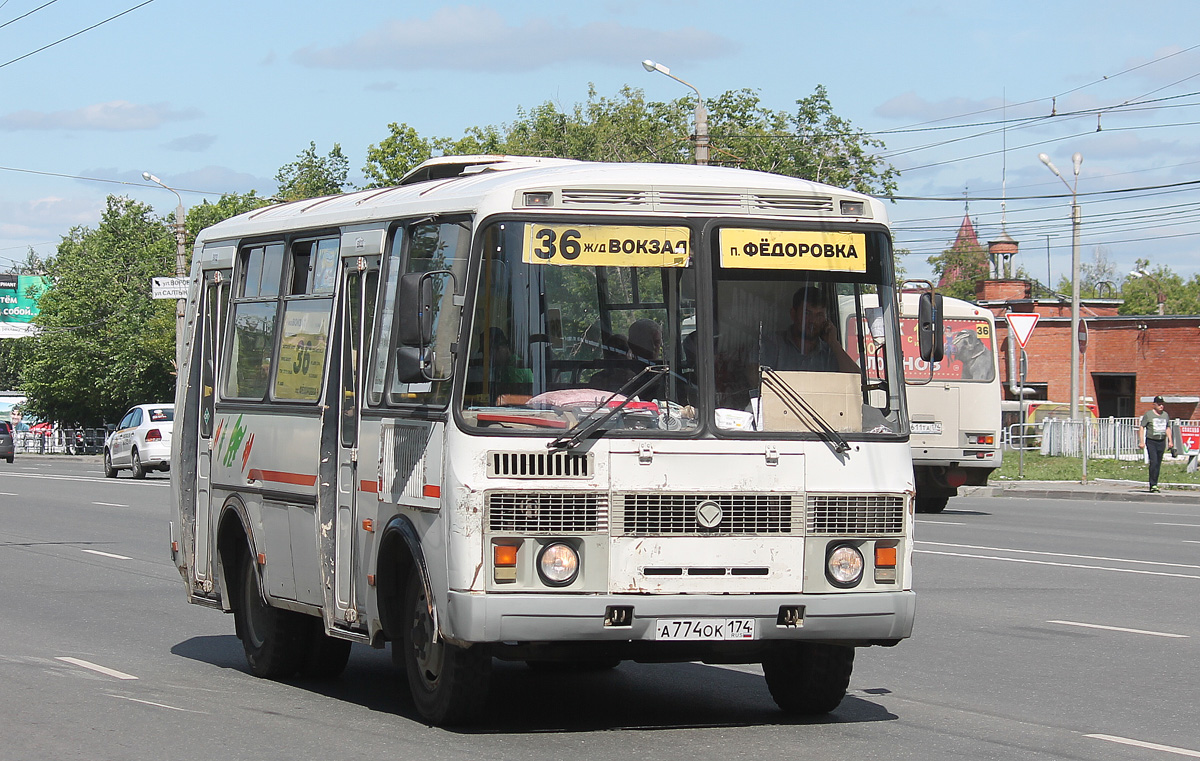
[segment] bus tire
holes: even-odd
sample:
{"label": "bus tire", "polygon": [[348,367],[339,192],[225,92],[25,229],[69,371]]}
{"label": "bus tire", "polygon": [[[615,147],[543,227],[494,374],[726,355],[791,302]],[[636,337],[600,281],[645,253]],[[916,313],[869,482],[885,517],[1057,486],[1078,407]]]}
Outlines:
{"label": "bus tire", "polygon": [[947,506],[949,495],[943,495],[925,496],[917,495],[915,509],[916,513],[931,514],[941,513]]}
{"label": "bus tire", "polygon": [[434,642],[434,623],[428,609],[424,584],[416,571],[409,574],[404,597],[401,644],[409,687],[416,709],[425,720],[435,725],[452,725],[468,723],[481,712],[486,702],[492,664],[490,653],[482,646],[463,648],[442,640]]}
{"label": "bus tire", "polygon": [[329,636],[322,631],[323,626],[320,619],[313,619],[307,650],[300,672],[303,677],[320,680],[332,680],[341,675],[347,665],[352,647],[351,641]]}
{"label": "bus tire", "polygon": [[132,449],[131,456],[131,463],[132,477],[136,479],[145,479],[147,472],[140,458],[140,455],[136,447]]}
{"label": "bus tire", "polygon": [[258,574],[251,556],[246,554],[240,566],[240,581],[239,598],[234,611],[237,618],[237,628],[251,673],[259,677],[273,679],[285,679],[294,675],[302,664],[309,638],[304,633],[311,631],[309,622],[300,614],[271,607],[265,600],[260,589]]}
{"label": "bus tire", "polygon": [[104,452],[103,463],[103,470],[105,478],[116,478],[118,474],[116,469],[112,464],[110,451],[106,449]]}
{"label": "bus tire", "polygon": [[769,691],[780,709],[789,714],[806,715],[825,714],[835,709],[845,697],[853,667],[854,647],[816,643],[787,643],[774,650],[762,663]]}

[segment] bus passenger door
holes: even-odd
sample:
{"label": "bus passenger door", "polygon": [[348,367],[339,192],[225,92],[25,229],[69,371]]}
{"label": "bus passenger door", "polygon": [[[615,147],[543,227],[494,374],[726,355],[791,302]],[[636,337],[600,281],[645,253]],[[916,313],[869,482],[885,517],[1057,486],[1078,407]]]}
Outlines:
{"label": "bus passenger door", "polygon": [[216,382],[220,376],[219,365],[230,296],[231,271],[219,270],[207,273],[204,285],[204,311],[199,343],[200,381],[200,404],[196,459],[196,519],[194,536],[195,552],[193,566],[196,584],[207,593],[214,589],[211,575],[211,466],[214,435],[215,410],[214,406]]}
{"label": "bus passenger door", "polygon": [[340,388],[336,534],[335,543],[335,592],[336,620],[354,625],[362,608],[362,590],[358,589],[361,576],[359,543],[368,532],[359,530],[360,520],[374,517],[374,511],[362,510],[358,500],[359,490],[374,493],[375,481],[360,485],[358,464],[364,361],[373,323],[376,293],[378,285],[378,257],[360,257],[356,266],[347,265],[343,290],[341,378]]}

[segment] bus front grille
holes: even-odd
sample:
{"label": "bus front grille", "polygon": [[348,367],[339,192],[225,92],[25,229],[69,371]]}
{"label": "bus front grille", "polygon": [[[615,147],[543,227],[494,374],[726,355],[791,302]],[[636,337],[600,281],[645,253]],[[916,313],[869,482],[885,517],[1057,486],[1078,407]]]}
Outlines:
{"label": "bus front grille", "polygon": [[608,499],[604,493],[592,492],[492,491],[486,497],[487,524],[491,532],[529,534],[572,534],[605,532],[608,528]]}
{"label": "bus front grille", "polygon": [[523,452],[489,451],[486,460],[488,478],[557,479],[590,479],[594,472],[594,453],[552,452]]}
{"label": "bus front grille", "polygon": [[816,494],[808,493],[807,498],[807,510],[806,533],[810,535],[853,535],[902,534],[904,529],[905,498],[901,495]]}
{"label": "bus front grille", "polygon": [[651,494],[627,493],[614,495],[613,516],[614,534],[641,536],[684,535],[714,535],[718,536],[802,534],[804,512],[793,508],[799,504],[788,494],[753,494],[731,493],[705,494]]}

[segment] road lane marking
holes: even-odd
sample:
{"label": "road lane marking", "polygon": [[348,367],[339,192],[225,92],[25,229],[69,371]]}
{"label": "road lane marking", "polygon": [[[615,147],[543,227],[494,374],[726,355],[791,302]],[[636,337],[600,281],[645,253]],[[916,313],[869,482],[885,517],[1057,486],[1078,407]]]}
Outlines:
{"label": "road lane marking", "polygon": [[71,657],[57,656],[55,659],[119,679],[124,680],[137,680],[138,677],[118,671],[83,660]]}
{"label": "road lane marking", "polygon": [[170,487],[170,479],[139,480],[135,479],[110,479],[98,476],[82,476],[52,475],[32,473],[13,473],[5,471],[0,471],[0,477],[25,478],[48,480],[58,480],[93,483],[101,483],[121,485],[135,485],[139,487]]}
{"label": "road lane marking", "polygon": [[[1192,575],[1144,570],[1109,567],[1036,560],[1024,558],[1012,558],[964,553],[945,552],[929,550],[914,550],[915,553],[979,559],[995,560],[1019,563],[1092,570],[1097,570],[1137,574],[1192,579],[1200,579],[1200,575]],[[1141,562],[1139,561],[1126,561],[1130,562]]]}
{"label": "road lane marking", "polygon": [[1170,638],[1190,638],[1190,635],[1186,635],[1112,626],[1088,623],[1067,621],[1063,620],[1049,620],[1047,623],[1096,629],[1119,632],[1149,635]]}
{"label": "road lane marking", "polygon": [[1185,543],[1191,543],[1200,544],[1200,540],[1181,540]]}
{"label": "road lane marking", "polygon": [[1187,514],[1183,514],[1159,512],[1150,512],[1139,512],[1140,515],[1153,515],[1169,517],[1181,517],[1192,518],[1196,515],[1191,513]]}
{"label": "road lane marking", "polygon": [[1104,734],[1088,734],[1084,737],[1102,740],[1147,749],[1160,751],[1193,758],[1200,758],[1200,751],[1148,742]]}
{"label": "road lane marking", "polygon": [[83,552],[101,556],[116,559],[127,560],[131,560],[132,558],[126,556],[89,549],[82,549]]}
{"label": "road lane marking", "polygon": [[1101,556],[1096,556],[1009,548],[982,546],[930,541],[917,541],[916,544],[989,551],[994,551],[1080,559],[1128,563],[1194,569],[1200,570],[1200,565],[1172,563]]}
{"label": "road lane marking", "polygon": [[919,520],[915,522],[922,524],[939,525],[966,525],[965,522],[936,521],[932,520]]}
{"label": "road lane marking", "polygon": [[1200,524],[1180,523],[1173,523],[1157,522],[1152,525],[1160,526],[1177,527],[1191,527],[1200,528]]}
{"label": "road lane marking", "polygon": [[103,506],[122,507],[120,508],[129,507],[129,505],[124,504],[101,502],[97,502],[95,501],[90,504]]}
{"label": "road lane marking", "polygon": [[164,708],[176,711],[201,714],[206,714],[207,712],[188,709],[173,706],[166,704],[120,695],[109,693],[107,694],[112,697],[156,707]]}
{"label": "road lane marking", "polygon": [[4,492],[0,492],[0,496],[19,496],[18,494],[14,493]]}

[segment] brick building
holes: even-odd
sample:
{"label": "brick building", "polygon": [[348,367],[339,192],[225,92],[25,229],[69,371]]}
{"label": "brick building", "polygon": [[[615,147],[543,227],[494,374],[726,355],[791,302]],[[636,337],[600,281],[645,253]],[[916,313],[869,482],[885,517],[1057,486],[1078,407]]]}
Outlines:
{"label": "brick building", "polygon": [[[1086,322],[1088,338],[1080,369],[1082,398],[1096,403],[1100,417],[1137,417],[1150,408],[1150,400],[1157,395],[1164,396],[1167,411],[1173,418],[1196,419],[1200,414],[1200,316],[1170,315],[1118,316],[1121,299],[1081,299],[1080,320]],[[1071,310],[1070,299],[1033,297],[1029,280],[997,279],[980,281],[976,286],[976,302],[995,313],[1006,400],[1018,398],[1012,391],[1020,385],[1018,343],[1008,339],[1008,324],[1003,318],[1005,311],[1037,313],[1040,318],[1026,345],[1027,363],[1027,387],[1035,388],[1035,398],[1064,402],[1070,401]]]}

